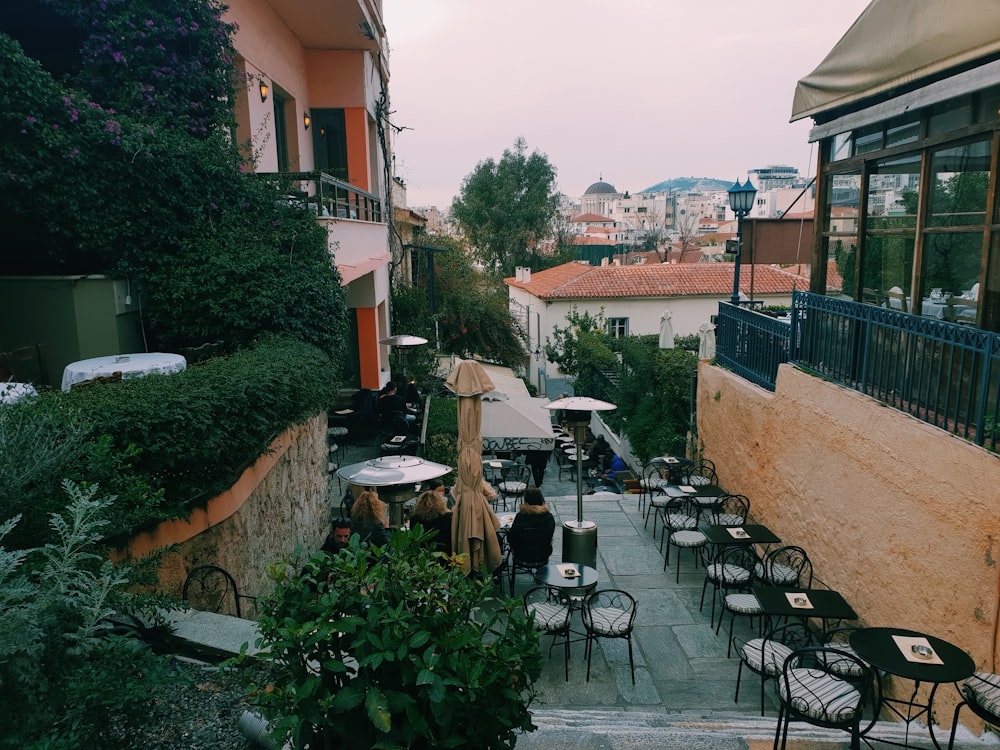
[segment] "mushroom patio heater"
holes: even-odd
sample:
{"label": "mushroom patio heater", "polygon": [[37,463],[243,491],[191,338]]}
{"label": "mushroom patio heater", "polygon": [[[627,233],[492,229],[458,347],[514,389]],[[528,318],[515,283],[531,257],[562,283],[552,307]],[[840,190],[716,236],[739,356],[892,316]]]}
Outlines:
{"label": "mushroom patio heater", "polygon": [[388,504],[390,526],[398,528],[403,523],[403,505],[414,496],[416,484],[445,475],[453,469],[449,466],[432,462],[415,456],[385,456],[345,466],[336,473],[350,484],[365,487],[374,487],[378,489],[381,499]]}
{"label": "mushroom patio heater", "polygon": [[405,377],[406,373],[406,358],[408,349],[429,343],[427,339],[412,335],[402,334],[388,337],[379,340],[379,344],[394,347],[398,352],[399,365],[401,370],[400,375]]}
{"label": "mushroom patio heater", "polygon": [[597,523],[583,520],[583,489],[582,468],[584,445],[587,428],[590,424],[592,412],[616,409],[614,404],[587,397],[567,397],[548,404],[544,407],[551,410],[562,410],[567,428],[571,431],[576,451],[577,509],[577,517],[575,521],[567,521],[563,523],[563,533],[562,556],[564,562],[571,562],[596,567],[597,534]]}

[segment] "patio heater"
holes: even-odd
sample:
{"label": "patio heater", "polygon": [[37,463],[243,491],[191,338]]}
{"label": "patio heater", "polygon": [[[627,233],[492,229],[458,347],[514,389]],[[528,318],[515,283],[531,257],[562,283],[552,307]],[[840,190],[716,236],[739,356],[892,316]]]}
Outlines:
{"label": "patio heater", "polygon": [[615,405],[589,397],[567,397],[545,405],[546,409],[563,411],[565,424],[572,434],[576,451],[577,509],[577,517],[575,521],[567,521],[563,523],[562,557],[564,562],[573,562],[596,568],[597,532],[597,523],[583,520],[583,489],[582,466],[586,430],[590,423],[593,411],[605,411],[615,409]]}
{"label": "patio heater", "polygon": [[385,456],[345,466],[338,470],[337,474],[351,485],[377,488],[381,499],[388,505],[390,527],[397,528],[403,524],[403,505],[415,495],[415,488],[422,482],[442,476],[452,471],[452,467],[411,456]]}
{"label": "patio heater", "polygon": [[745,184],[741,184],[738,179],[728,191],[730,206],[737,218],[737,243],[734,274],[734,283],[731,303],[736,306],[739,302],[739,284],[743,239],[743,219],[752,209],[757,191],[748,178]]}
{"label": "patio heater", "polygon": [[424,338],[412,335],[401,334],[384,338],[379,340],[379,344],[393,347],[397,350],[397,354],[400,368],[400,376],[405,378],[406,374],[406,362],[408,349],[418,346],[427,344],[428,340]]}

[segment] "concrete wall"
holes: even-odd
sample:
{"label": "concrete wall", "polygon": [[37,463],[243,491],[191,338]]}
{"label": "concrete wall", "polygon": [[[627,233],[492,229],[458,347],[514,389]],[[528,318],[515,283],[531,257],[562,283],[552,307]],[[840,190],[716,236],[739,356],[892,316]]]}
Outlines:
{"label": "concrete wall", "polygon": [[164,556],[160,566],[160,590],[179,597],[187,572],[199,564],[218,564],[234,575],[240,593],[255,596],[267,593],[271,588],[266,573],[267,565],[301,549],[308,554],[318,549],[326,535],[331,514],[331,495],[328,489],[326,428],[327,416],[323,414],[305,424],[293,427],[276,440],[270,453],[247,470],[233,488],[209,502],[208,506],[185,521],[165,522],[152,531],[135,536],[126,547],[117,551],[116,558],[139,557],[175,543],[178,548]]}
{"label": "concrete wall", "polygon": [[[957,644],[971,654],[978,668],[997,672],[993,641],[997,626],[1000,463],[998,456],[869,398],[782,364],[775,393],[770,393],[704,360],[699,367],[698,428],[706,456],[716,462],[721,486],[750,498],[752,515],[779,535],[783,543],[803,546],[811,556],[817,577],[844,594],[866,626],[894,626],[926,632]],[[937,720],[950,725],[953,690],[941,689],[935,703]],[[897,690],[912,689],[912,683],[897,681]]]}

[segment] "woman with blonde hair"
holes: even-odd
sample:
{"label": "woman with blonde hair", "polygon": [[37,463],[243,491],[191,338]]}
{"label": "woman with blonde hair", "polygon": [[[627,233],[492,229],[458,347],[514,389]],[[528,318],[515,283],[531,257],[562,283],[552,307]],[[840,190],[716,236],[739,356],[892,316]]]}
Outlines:
{"label": "woman with blonde hair", "polygon": [[448,510],[443,493],[432,489],[424,492],[419,496],[410,518],[411,529],[415,524],[421,525],[425,531],[436,531],[434,542],[436,551],[450,555],[452,550],[452,540],[451,535],[453,514]]}
{"label": "woman with blonde hair", "polygon": [[362,541],[366,541],[378,546],[385,546],[389,544],[390,537],[388,529],[389,524],[386,504],[380,500],[375,490],[369,489],[359,495],[355,500],[350,510],[352,528],[352,532],[360,535]]}

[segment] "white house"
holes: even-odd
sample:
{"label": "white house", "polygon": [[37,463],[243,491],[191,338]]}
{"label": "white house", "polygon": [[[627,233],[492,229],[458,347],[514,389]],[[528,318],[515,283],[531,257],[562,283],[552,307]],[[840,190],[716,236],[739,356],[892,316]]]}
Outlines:
{"label": "white house", "polygon": [[[718,312],[718,302],[732,297],[734,263],[690,263],[593,266],[575,261],[534,273],[525,268],[518,269],[516,276],[506,278],[512,313],[522,322],[528,334],[530,358],[528,370],[540,391],[544,391],[545,376],[557,377],[556,366],[545,358],[544,347],[555,326],[565,326],[573,309],[595,315],[603,311],[611,331],[615,336],[658,334],[663,311],[670,310],[675,335],[693,335]],[[793,289],[808,289],[808,276],[774,266],[742,264],[739,292],[770,305],[790,305]]]}

